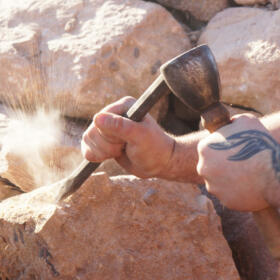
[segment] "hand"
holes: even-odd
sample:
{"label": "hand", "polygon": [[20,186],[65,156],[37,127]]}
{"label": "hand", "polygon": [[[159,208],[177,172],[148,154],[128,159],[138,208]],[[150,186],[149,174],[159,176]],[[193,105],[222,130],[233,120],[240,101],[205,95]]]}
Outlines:
{"label": "hand", "polygon": [[126,97],[106,107],[95,116],[93,122],[85,132],[83,138],[81,145],[83,155],[87,160],[95,162],[101,162],[110,158],[115,158],[119,164],[129,172],[141,178],[154,177],[159,177],[165,172],[172,153],[174,140],[169,135],[164,132],[156,122],[149,114],[144,117],[143,121],[138,123],[125,118],[121,116],[130,108],[135,101],[133,97]]}
{"label": "hand", "polygon": [[207,190],[218,198],[227,207],[235,210],[244,211],[256,211],[268,207],[268,201],[274,205],[272,196],[277,196],[277,203],[279,204],[279,171],[278,155],[280,150],[280,146],[271,136],[269,132],[257,118],[252,115],[245,114],[233,117],[233,123],[224,127],[202,140],[198,145],[198,149],[199,161],[197,167],[198,174],[204,178]]}

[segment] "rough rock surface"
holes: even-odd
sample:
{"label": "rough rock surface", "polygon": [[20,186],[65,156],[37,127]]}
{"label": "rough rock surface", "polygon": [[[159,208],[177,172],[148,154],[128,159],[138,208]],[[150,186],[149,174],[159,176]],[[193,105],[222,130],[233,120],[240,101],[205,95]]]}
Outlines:
{"label": "rough rock surface", "polygon": [[197,19],[203,21],[207,21],[211,19],[215,14],[228,7],[229,5],[228,0],[175,0],[156,0],[157,2],[169,7],[185,12],[189,12],[190,13]]}
{"label": "rough rock surface", "polygon": [[265,4],[273,1],[267,0],[234,0],[236,4],[243,5],[252,5],[261,4]]}
{"label": "rough rock surface", "polygon": [[269,113],[280,109],[280,78],[278,74],[280,58],[280,43],[279,30],[280,10],[273,12],[255,8],[245,8],[244,7],[227,9],[215,16],[209,23],[206,29],[200,38],[199,43],[207,43],[212,50],[217,61],[221,79],[222,89],[222,100],[231,103],[250,107],[259,111],[263,114]]}
{"label": "rough rock surface", "polygon": [[65,201],[55,204],[49,188],[40,188],[35,191],[8,199],[0,203],[0,269],[2,278],[18,279],[136,279],[154,280],[187,279],[227,279],[239,279],[231,256],[231,252],[221,233],[220,222],[211,203],[195,186],[153,179],[142,180],[132,176],[107,177],[103,172],[91,177],[80,190]]}
{"label": "rough rock surface", "polygon": [[[212,200],[215,206],[216,211],[221,218],[222,224],[223,232],[232,250],[234,260],[237,266],[242,280],[261,280],[265,279],[276,280],[280,280],[280,269],[279,262],[272,258],[265,245],[263,238],[258,229],[251,213],[244,213],[230,210],[220,204],[218,200],[215,197],[208,194],[208,195]],[[205,187],[202,193],[206,193]]]}
{"label": "rough rock surface", "polygon": [[126,95],[139,96],[157,76],[160,65],[169,59],[190,48],[190,41],[178,22],[160,5],[137,0],[112,0],[108,1],[98,0],[91,0],[87,1],[79,0],[68,1],[58,0],[39,1],[35,0],[25,1],[7,1],[0,11],[0,78],[0,98],[13,106],[18,106],[30,108],[34,104],[45,102],[51,103],[60,108],[63,113],[70,116],[88,118],[107,104]]}

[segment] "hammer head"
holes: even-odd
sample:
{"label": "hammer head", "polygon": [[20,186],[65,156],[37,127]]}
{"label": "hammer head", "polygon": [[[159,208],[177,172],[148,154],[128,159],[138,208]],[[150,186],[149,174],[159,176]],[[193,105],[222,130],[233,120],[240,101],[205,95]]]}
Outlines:
{"label": "hammer head", "polygon": [[214,57],[210,49],[207,45],[202,45],[187,51],[187,52],[176,57],[161,66],[160,70],[168,86],[173,92],[184,104],[201,113],[205,111],[211,105],[219,102],[220,79],[219,74]]}

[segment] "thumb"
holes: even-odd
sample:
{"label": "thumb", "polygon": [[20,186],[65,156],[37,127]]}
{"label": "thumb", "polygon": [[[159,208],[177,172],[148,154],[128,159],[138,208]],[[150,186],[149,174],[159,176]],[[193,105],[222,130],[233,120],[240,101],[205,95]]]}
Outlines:
{"label": "thumb", "polygon": [[94,119],[95,126],[101,131],[101,133],[108,137],[112,137],[123,140],[123,141],[128,142],[137,142],[138,137],[142,134],[142,126],[138,123],[131,120],[118,115],[107,112],[102,112],[98,114],[97,114]]}

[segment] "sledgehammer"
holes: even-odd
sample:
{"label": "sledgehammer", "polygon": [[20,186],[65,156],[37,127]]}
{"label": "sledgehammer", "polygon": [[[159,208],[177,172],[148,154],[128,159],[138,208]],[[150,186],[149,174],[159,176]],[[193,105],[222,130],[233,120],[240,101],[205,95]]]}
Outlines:
{"label": "sledgehammer", "polygon": [[[220,79],[214,57],[210,50],[205,44],[194,49],[189,52],[175,58],[161,66],[161,74],[164,78],[168,86],[175,95],[186,105],[192,108],[200,113],[202,124],[209,132],[213,132],[225,125],[230,123],[229,111],[220,103]],[[261,211],[253,212],[254,218],[269,250],[271,254],[274,258],[280,259],[280,216],[276,209],[270,207]]]}

